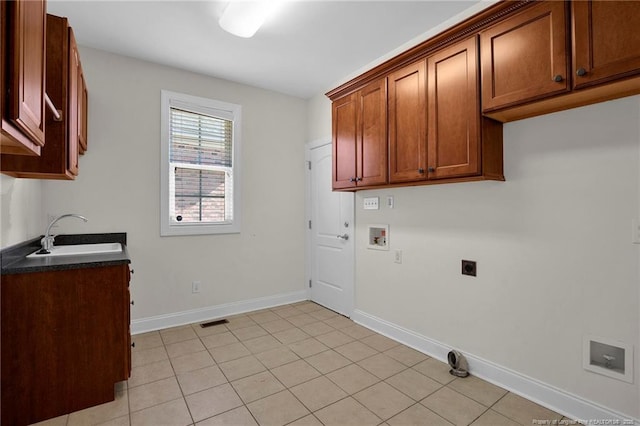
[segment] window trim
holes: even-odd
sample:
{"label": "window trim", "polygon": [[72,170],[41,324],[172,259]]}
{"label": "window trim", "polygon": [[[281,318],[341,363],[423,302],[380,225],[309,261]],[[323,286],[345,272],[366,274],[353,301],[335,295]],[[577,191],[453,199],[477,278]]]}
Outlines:
{"label": "window trim", "polygon": [[[175,236],[221,234],[240,233],[242,212],[241,205],[241,131],[242,107],[239,105],[165,90],[161,90],[161,132],[160,207],[161,236]],[[170,200],[170,160],[169,156],[170,142],[170,107],[182,108],[198,113],[216,116],[233,122],[232,136],[233,140],[232,154],[233,184],[233,218],[232,222],[208,223],[176,223],[171,221],[169,212]]]}

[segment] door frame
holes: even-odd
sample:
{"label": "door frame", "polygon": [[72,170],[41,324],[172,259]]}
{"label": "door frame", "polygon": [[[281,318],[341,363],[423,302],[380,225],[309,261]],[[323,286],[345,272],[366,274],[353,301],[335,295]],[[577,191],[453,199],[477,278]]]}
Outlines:
{"label": "door frame", "polygon": [[[313,250],[311,230],[308,225],[313,219],[312,211],[312,193],[311,170],[310,166],[312,157],[311,150],[332,144],[331,137],[325,137],[309,142],[305,144],[305,223],[304,225],[306,230],[305,237],[305,287],[308,300],[312,300],[312,294],[310,284],[312,277],[312,264],[313,260],[312,256]],[[346,313],[348,317],[352,317],[355,307],[355,242],[351,246],[352,253],[350,253],[353,260],[353,264],[351,270],[353,271],[351,279],[352,285],[352,291],[351,304],[348,308]],[[351,231],[354,235],[351,237],[355,239],[356,224],[355,223],[355,211],[354,209]]]}

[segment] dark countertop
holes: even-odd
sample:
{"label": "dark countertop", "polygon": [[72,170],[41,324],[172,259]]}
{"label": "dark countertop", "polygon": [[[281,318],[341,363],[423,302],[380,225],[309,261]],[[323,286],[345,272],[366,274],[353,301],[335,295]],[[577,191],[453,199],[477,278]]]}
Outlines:
{"label": "dark countertop", "polygon": [[126,233],[107,233],[103,234],[88,234],[60,235],[56,236],[54,246],[78,244],[112,243],[117,242],[122,244],[123,252],[114,253],[33,258],[26,259],[26,256],[40,249],[40,241],[42,237],[35,238],[4,249],[0,250],[1,275],[29,273],[62,270],[91,268],[131,263],[126,245]]}

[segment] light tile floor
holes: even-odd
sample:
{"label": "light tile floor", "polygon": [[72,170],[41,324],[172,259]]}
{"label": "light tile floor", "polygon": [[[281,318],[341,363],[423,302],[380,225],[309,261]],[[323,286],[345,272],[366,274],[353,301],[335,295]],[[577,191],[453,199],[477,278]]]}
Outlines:
{"label": "light tile floor", "polygon": [[533,420],[566,420],[561,415],[475,377],[455,378],[448,373],[448,365],[358,325],[350,320],[312,302],[302,302],[231,317],[228,324],[204,328],[194,324],[133,336],[132,374],[130,379],[117,385],[116,401],[39,423],[49,425],[168,425],[172,426],[201,425],[343,425],[356,426],[379,425],[472,425],[476,426],[531,425]]}

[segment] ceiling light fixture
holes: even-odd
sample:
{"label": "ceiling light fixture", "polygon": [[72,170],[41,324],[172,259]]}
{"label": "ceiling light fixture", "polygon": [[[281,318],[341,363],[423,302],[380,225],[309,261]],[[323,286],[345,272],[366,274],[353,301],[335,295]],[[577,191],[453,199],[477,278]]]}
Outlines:
{"label": "ceiling light fixture", "polygon": [[220,27],[226,31],[234,35],[245,38],[249,38],[253,36],[266,20],[277,8],[281,3],[281,1],[275,0],[248,1],[242,0],[232,0],[228,4],[219,20]]}

